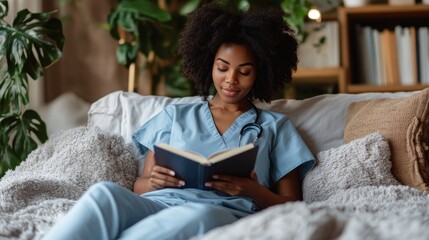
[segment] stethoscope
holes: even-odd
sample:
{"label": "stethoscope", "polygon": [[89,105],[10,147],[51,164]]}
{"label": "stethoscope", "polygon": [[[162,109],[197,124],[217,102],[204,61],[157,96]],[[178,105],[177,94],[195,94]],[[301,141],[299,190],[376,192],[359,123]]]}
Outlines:
{"label": "stethoscope", "polygon": [[255,121],[252,123],[248,123],[246,124],[241,128],[238,140],[238,146],[240,146],[240,143],[243,135],[247,132],[251,130],[253,130],[257,132],[257,134],[255,138],[252,143],[255,144],[255,143],[261,136],[263,129],[261,125],[257,123],[259,119],[259,111],[255,105],[251,102],[250,102],[252,106],[256,113]]}

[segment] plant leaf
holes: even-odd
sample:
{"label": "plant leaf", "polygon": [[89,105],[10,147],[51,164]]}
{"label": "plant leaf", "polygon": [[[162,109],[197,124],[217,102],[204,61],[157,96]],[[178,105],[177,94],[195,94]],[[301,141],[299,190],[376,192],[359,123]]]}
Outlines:
{"label": "plant leaf", "polygon": [[[149,0],[141,0],[137,1],[133,0],[123,0],[118,7],[110,12],[108,16],[108,21],[110,28],[110,34],[116,39],[121,39],[118,33],[118,29],[123,29],[131,35],[131,39],[128,39],[132,47],[122,44],[118,47],[117,54],[117,58],[119,63],[128,67],[130,63],[135,61],[137,54],[136,50],[141,50],[147,57],[147,55],[152,47],[151,37],[153,28],[152,25],[156,25],[160,23],[170,21],[172,16],[167,11],[163,10]],[[138,30],[144,28],[144,32]],[[131,51],[127,53],[124,51]]]}
{"label": "plant leaf", "polygon": [[64,36],[62,32],[62,26],[61,21],[55,18],[49,18],[51,13],[32,13],[26,9],[19,11],[13,22],[12,27],[8,26],[0,27],[0,37],[5,38],[4,43],[0,42],[1,46],[4,50],[3,54],[7,57],[8,71],[11,76],[18,74],[28,74],[31,78],[36,79],[42,75],[42,70],[60,59],[64,43]]}
{"label": "plant leaf", "polygon": [[22,115],[18,114],[9,114],[2,118],[0,122],[0,128],[3,129],[3,134],[6,134],[9,139],[12,139],[12,148],[15,153],[21,161],[25,160],[29,153],[35,149],[39,143],[44,143],[48,138],[45,124],[38,114],[33,110],[26,110]]}
{"label": "plant leaf", "polygon": [[0,172],[0,176],[1,178],[8,169],[12,169],[19,164],[20,160],[16,153],[15,152],[11,147],[9,143],[10,132],[9,132],[5,129],[11,125],[14,121],[14,117],[10,114],[5,114],[7,115],[1,115],[0,118]]}
{"label": "plant leaf", "polygon": [[8,1],[6,0],[0,0],[0,19],[4,19],[4,17],[6,17],[8,13],[9,8],[8,5]]}
{"label": "plant leaf", "polygon": [[119,6],[118,9],[119,11],[128,12],[137,12],[139,15],[140,19],[147,18],[148,18],[162,22],[165,22],[170,20],[171,18],[170,14],[166,11],[160,8],[155,4],[148,0],[123,0]]}
{"label": "plant leaf", "polygon": [[180,14],[184,16],[189,14],[197,9],[201,1],[202,0],[189,0],[191,1],[187,1],[179,11]]}
{"label": "plant leaf", "polygon": [[0,147],[5,149],[0,149],[0,157],[1,161],[0,170],[0,178],[4,176],[5,172],[10,169],[13,169],[21,163],[19,162],[21,162],[19,158],[13,150],[9,145],[5,144]]}
{"label": "plant leaf", "polygon": [[138,46],[134,44],[134,45],[130,43],[125,43],[119,45],[116,51],[116,55],[118,63],[125,66],[129,67],[130,64],[134,62],[137,56],[138,52]]}
{"label": "plant leaf", "polygon": [[19,112],[21,108],[29,103],[28,82],[27,75],[16,75],[13,79],[7,74],[3,74],[3,78],[0,84],[0,114],[11,112]]}
{"label": "plant leaf", "polygon": [[304,22],[308,12],[310,8],[310,3],[306,0],[283,0],[280,5],[282,10],[286,13],[285,20],[296,32],[298,35],[301,34],[302,30],[302,25]]}
{"label": "plant leaf", "polygon": [[12,169],[13,169],[21,163],[21,161],[19,161],[19,158],[10,146],[6,144],[5,146],[4,144],[4,150],[2,149],[0,149],[0,157],[1,161],[0,168],[0,178],[3,177],[7,170]]}
{"label": "plant leaf", "polygon": [[146,0],[141,0],[137,1],[133,0],[123,0],[120,4],[116,9],[112,9],[108,16],[108,22],[110,27],[111,35],[118,39],[119,37],[117,31],[118,28],[122,28],[128,32],[131,32],[137,34],[134,36],[137,36],[138,23],[141,21],[151,21],[168,22],[171,18],[170,14],[166,11],[161,9],[150,1]]}

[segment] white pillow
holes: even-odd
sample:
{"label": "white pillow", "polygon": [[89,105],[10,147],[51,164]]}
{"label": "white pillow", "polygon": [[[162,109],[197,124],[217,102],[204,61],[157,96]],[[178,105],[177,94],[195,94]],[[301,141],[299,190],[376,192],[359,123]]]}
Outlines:
{"label": "white pillow", "polygon": [[342,190],[367,186],[397,185],[401,184],[391,174],[390,150],[388,142],[379,132],[376,132],[336,148],[320,152],[317,156],[317,164],[312,170],[308,172],[303,181],[303,200],[308,203],[327,200],[329,197]]}
{"label": "white pillow", "polygon": [[126,143],[132,143],[132,133],[147,121],[158,113],[167,105],[173,103],[192,103],[201,102],[201,98],[197,96],[180,98],[172,98],[160,96],[143,96],[137,93],[131,92],[116,91],[105,96],[92,104],[88,113],[88,126],[97,126],[108,132],[121,135],[124,139]]}
{"label": "white pillow", "polygon": [[[326,94],[302,100],[284,99],[274,100],[271,104],[255,103],[259,107],[288,115],[315,156],[318,152],[343,145],[343,129],[349,103],[368,99],[383,98],[397,98],[411,95],[411,92],[398,92],[396,93],[374,93],[352,94]],[[164,108],[167,104],[178,103],[191,103],[200,102],[201,98],[197,96],[180,98],[172,98],[160,96],[143,96],[139,94],[130,92],[117,91],[109,94],[92,104],[88,114],[88,126],[98,126],[102,129],[109,132],[122,135],[127,143],[132,141],[131,137],[133,132],[140,126]]]}

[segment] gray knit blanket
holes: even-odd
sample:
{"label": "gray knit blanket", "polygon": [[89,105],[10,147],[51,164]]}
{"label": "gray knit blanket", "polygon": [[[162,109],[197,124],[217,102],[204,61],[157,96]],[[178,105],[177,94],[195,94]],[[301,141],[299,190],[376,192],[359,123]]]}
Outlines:
{"label": "gray knit blanket", "polygon": [[137,174],[137,164],[134,149],[130,146],[125,144],[122,137],[107,133],[95,127],[80,127],[67,130],[49,139],[45,144],[41,145],[35,150],[14,171],[8,171],[0,181],[0,239],[40,239],[52,225],[72,207],[75,202],[92,184],[102,181],[108,181],[115,182],[131,190]]}
{"label": "gray knit blanket", "polygon": [[[419,190],[400,185],[391,174],[390,152],[388,143],[378,132],[345,145],[319,153],[317,157],[318,165],[307,174],[303,182],[304,202],[288,203],[272,207],[226,226],[215,229],[195,238],[211,240],[226,239],[306,239],[319,240],[342,239],[346,240],[375,239],[414,239],[429,239],[429,195]],[[97,128],[81,127],[66,131],[53,138],[30,154],[26,161],[13,171],[9,171],[0,181],[0,239],[40,239],[59,218],[64,215],[89,186],[100,181],[112,181],[131,189],[137,173],[136,155],[131,147],[125,144],[122,138],[102,131]]]}
{"label": "gray knit blanket", "polygon": [[275,206],[261,212],[242,219],[230,225],[215,229],[196,239],[210,240],[227,239],[237,239],[258,240],[262,239],[277,240],[307,239],[316,240],[329,240],[333,239],[346,240],[361,240],[365,239],[380,240],[429,240],[429,199],[426,193],[403,186],[367,186],[341,191],[324,201],[310,203],[298,202]]}

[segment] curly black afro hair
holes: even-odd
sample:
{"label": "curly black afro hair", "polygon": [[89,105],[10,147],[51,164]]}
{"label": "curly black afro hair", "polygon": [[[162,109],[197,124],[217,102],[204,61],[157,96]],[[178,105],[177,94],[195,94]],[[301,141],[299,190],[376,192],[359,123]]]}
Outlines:
{"label": "curly black afro hair", "polygon": [[298,44],[293,31],[283,19],[284,12],[279,9],[270,8],[256,12],[245,13],[212,3],[204,5],[190,14],[184,29],[181,34],[178,53],[182,56],[184,62],[183,73],[188,79],[194,82],[198,94],[206,99],[210,93],[210,89],[213,83],[212,74],[212,68],[218,48],[225,42],[244,44],[250,48],[257,60],[257,74],[254,85],[249,97],[269,103],[277,92],[285,87],[285,84],[291,81],[292,71],[296,70],[298,60],[297,55]]}

